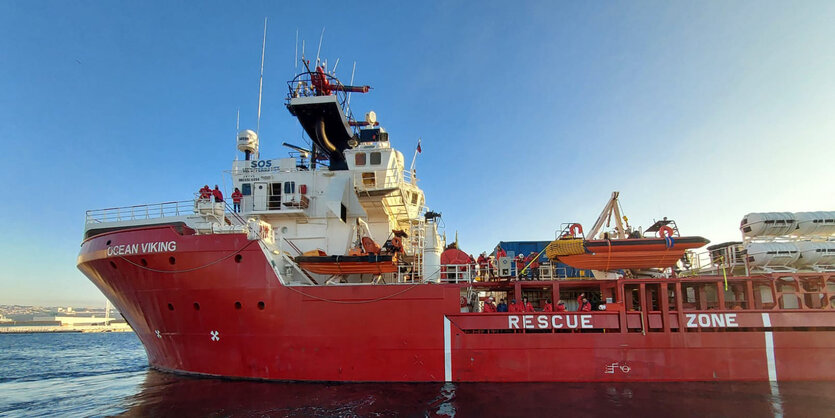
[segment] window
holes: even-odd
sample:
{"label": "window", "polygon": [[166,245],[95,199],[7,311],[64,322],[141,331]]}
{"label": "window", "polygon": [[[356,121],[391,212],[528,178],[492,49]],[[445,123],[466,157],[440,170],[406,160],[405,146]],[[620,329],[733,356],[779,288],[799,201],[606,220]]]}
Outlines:
{"label": "window", "polygon": [[340,218],[345,224],[347,221],[347,207],[343,204],[341,204],[340,213]]}
{"label": "window", "polygon": [[358,166],[362,166],[366,165],[366,154],[363,152],[359,152],[355,154],[355,165]]}
{"label": "window", "polygon": [[379,152],[371,152],[370,155],[370,165],[380,165],[381,163],[381,153]]}
{"label": "window", "polygon": [[284,185],[284,193],[287,194],[291,194],[295,193],[295,182],[285,182]]}
{"label": "window", "polygon": [[242,195],[248,196],[252,194],[251,187],[251,183],[242,183],[241,187],[241,191]]}

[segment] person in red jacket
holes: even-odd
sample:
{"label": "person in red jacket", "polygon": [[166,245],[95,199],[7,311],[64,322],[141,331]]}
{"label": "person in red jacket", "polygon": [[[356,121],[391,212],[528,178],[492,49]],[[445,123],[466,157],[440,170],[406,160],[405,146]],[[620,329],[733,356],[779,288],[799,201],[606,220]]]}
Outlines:
{"label": "person in red jacket", "polygon": [[565,304],[563,301],[559,301],[556,307],[556,312],[565,312],[566,310]]}
{"label": "person in red jacket", "polygon": [[509,306],[509,312],[524,312],[520,309],[520,305],[518,303],[517,305],[516,299],[511,299]]}
{"label": "person in red jacket", "polygon": [[532,303],[528,301],[527,297],[523,297],[523,300],[520,307],[520,311],[523,312],[534,312],[534,309]]}
{"label": "person in red jacket", "polygon": [[521,280],[522,278],[522,270],[523,270],[525,266],[524,257],[521,253],[515,257],[516,270],[517,274],[517,280]]}
{"label": "person in red jacket", "polygon": [[496,307],[494,303],[494,299],[491,295],[485,302],[484,300],[482,312],[485,313],[492,313],[496,312]]}
{"label": "person in red jacket", "polygon": [[542,311],[545,312],[553,312],[553,308],[554,309],[550,299],[546,299],[546,302],[543,307]]}
{"label": "person in red jacket", "polygon": [[591,311],[591,305],[587,298],[583,297],[582,298],[580,302],[578,311],[588,312]]}
{"label": "person in red jacket", "polygon": [[496,260],[497,260],[502,257],[506,257],[507,256],[506,252],[501,246],[497,246],[496,249],[496,256],[495,254]]}
{"label": "person in red jacket", "polygon": [[212,192],[208,185],[204,185],[204,187],[199,190],[200,195],[200,199],[208,200],[211,196]]}
{"label": "person in red jacket", "polygon": [[234,191],[231,195],[233,202],[233,208],[234,212],[240,212],[240,206],[241,200],[243,195],[237,187]]}
{"label": "person in red jacket", "polygon": [[213,189],[212,192],[212,196],[213,196],[216,203],[221,202],[223,202],[223,197],[222,193],[219,189],[218,185],[215,185],[214,191]]}
{"label": "person in red jacket", "polygon": [[486,255],[483,251],[479,256],[477,260],[477,261],[479,268],[479,274],[482,280],[483,281],[487,281],[488,277],[487,276],[487,260]]}
{"label": "person in red jacket", "polygon": [[530,264],[529,268],[532,273],[528,275],[534,280],[539,280],[540,275],[539,274],[539,269],[540,265],[539,260],[539,254],[531,251],[530,258]]}

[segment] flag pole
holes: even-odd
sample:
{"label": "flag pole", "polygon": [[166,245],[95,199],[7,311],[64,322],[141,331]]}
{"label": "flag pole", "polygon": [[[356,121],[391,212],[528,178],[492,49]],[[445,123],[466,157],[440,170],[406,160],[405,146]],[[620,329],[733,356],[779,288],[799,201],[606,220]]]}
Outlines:
{"label": "flag pole", "polygon": [[411,163],[410,169],[410,173],[412,173],[412,177],[414,178],[414,171],[417,154],[420,153],[420,147],[421,139],[419,138],[417,147],[416,147],[412,162]]}

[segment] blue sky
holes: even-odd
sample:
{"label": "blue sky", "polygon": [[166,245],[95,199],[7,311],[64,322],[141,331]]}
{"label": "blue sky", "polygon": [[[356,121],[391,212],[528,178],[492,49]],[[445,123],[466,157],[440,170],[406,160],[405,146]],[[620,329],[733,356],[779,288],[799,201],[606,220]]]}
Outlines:
{"label": "blue sky", "polygon": [[320,32],[325,28],[322,56],[339,63],[338,75],[349,80],[352,62],[357,61],[356,83],[373,85],[373,93],[351,99],[355,115],[374,109],[394,144],[410,159],[419,136],[424,147],[416,167],[430,207],[443,213],[449,237],[457,230],[463,250],[476,254],[503,240],[548,240],[563,222],[593,223],[612,190],[619,190],[624,211],[636,226],[664,216],[676,219],[684,234],[705,236],[715,242],[739,238],[738,220],[751,211],[835,210],[832,168],[835,152],[835,2],[708,1],[564,2],[360,2],[117,2],[7,1],[0,3],[0,179],[6,190],[4,237],[1,241],[0,304],[98,304],[104,299],[75,266],[86,209],[188,199],[201,185],[219,183],[235,155],[235,113],[240,108],[242,127],[255,127],[263,17],[269,17],[261,134],[262,157],[285,157],[282,142],[303,143],[302,131],[283,106],[287,80],[292,78],[296,30],[306,42],[307,56],[314,55]]}

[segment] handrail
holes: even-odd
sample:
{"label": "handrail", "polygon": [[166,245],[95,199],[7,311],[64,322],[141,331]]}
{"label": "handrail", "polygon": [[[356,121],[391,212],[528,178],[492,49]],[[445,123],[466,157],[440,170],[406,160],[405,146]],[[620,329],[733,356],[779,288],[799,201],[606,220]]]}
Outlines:
{"label": "handrail", "polygon": [[107,222],[112,222],[136,220],[141,219],[153,219],[174,216],[183,216],[194,212],[195,199],[185,201],[174,201],[158,203],[90,210],[86,211],[85,224],[95,224]]}

